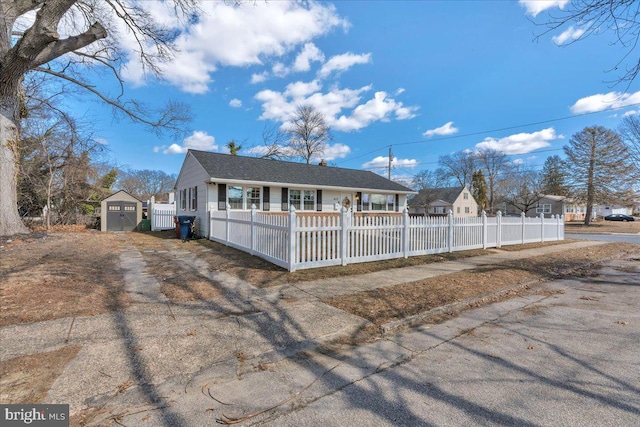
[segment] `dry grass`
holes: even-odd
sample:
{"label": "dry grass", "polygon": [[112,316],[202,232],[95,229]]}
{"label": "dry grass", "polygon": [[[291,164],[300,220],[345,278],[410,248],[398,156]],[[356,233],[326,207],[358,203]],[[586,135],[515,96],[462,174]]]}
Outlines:
{"label": "dry grass", "polygon": [[500,290],[534,281],[540,281],[560,277],[569,273],[583,276],[593,274],[594,270],[592,264],[602,260],[640,252],[640,246],[631,244],[617,244],[612,243],[526,259],[497,265],[488,266],[470,271],[455,273],[431,278],[408,284],[403,284],[325,299],[323,302],[364,318],[378,325],[401,319],[447,305],[472,298],[484,296]]}
{"label": "dry grass", "polygon": [[568,234],[572,233],[581,234],[601,234],[616,233],[635,234],[640,233],[640,221],[637,220],[633,222],[620,222],[599,220],[595,222],[592,222],[588,227],[582,222],[567,222],[565,225],[565,232]]}
{"label": "dry grass", "polygon": [[0,326],[41,321],[62,317],[89,316],[113,310],[127,302],[124,292],[123,277],[119,268],[117,254],[117,243],[113,235],[95,232],[91,233],[77,233],[73,232],[47,235],[32,235],[8,242],[4,241],[0,251],[0,308]]}
{"label": "dry grass", "polygon": [[81,348],[77,346],[67,346],[58,350],[19,357],[5,361],[0,362],[0,402],[7,404],[18,404],[41,403],[46,396],[49,389],[67,365],[76,355]]}

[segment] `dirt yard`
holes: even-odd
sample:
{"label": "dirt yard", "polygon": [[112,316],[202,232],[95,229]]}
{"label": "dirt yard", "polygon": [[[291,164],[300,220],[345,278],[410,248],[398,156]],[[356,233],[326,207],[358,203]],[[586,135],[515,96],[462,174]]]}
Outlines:
{"label": "dirt yard", "polygon": [[[72,228],[49,233],[36,233],[14,239],[0,238],[0,327],[63,318],[71,318],[125,310],[132,303],[125,292],[124,275],[120,260],[122,240],[115,234]],[[129,239],[142,256],[147,269],[139,273],[154,276],[161,284],[161,291],[171,302],[202,301],[216,298],[224,292],[223,287],[192,266],[198,265],[239,278],[253,286],[259,288],[351,275],[488,254],[496,250],[479,250],[310,270],[289,273],[258,258],[206,240],[180,242],[172,232],[159,233],[130,233]],[[558,252],[552,256],[545,256],[463,272],[400,286],[387,287],[328,299],[324,302],[367,319],[377,325],[412,315],[436,307],[524,283],[546,280],[568,274],[580,273],[580,269],[599,261],[632,253],[640,254],[640,246],[628,244],[604,244],[588,248]],[[0,402],[5,403],[40,403],[58,375],[79,351],[78,347],[69,346],[60,350],[20,357],[0,362]],[[527,248],[562,244],[566,241],[508,247],[504,250],[521,250]],[[186,264],[175,253],[196,259],[199,264]],[[82,419],[73,419],[72,425],[82,425]]]}
{"label": "dirt yard", "polygon": [[640,221],[638,220],[631,222],[625,222],[605,221],[600,219],[587,226],[582,222],[569,222],[565,224],[565,233],[593,234],[620,233],[629,234],[635,234],[640,233]]}

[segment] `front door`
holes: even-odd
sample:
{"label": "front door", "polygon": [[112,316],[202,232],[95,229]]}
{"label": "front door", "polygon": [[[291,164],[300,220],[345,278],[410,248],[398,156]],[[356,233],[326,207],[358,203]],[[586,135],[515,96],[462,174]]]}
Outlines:
{"label": "front door", "polygon": [[137,203],[133,202],[117,201],[112,202],[107,202],[107,231],[134,231],[137,226]]}

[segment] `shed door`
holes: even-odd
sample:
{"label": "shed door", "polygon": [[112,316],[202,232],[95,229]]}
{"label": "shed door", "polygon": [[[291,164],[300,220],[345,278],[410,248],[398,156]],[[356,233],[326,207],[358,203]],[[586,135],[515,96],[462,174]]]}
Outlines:
{"label": "shed door", "polygon": [[107,202],[107,231],[132,231],[136,229],[137,225],[137,203],[133,202],[117,201],[112,202]]}

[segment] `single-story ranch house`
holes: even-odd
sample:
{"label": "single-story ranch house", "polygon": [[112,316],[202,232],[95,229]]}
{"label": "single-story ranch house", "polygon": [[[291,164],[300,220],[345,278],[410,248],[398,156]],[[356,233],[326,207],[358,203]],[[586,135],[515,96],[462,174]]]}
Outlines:
{"label": "single-story ranch house", "polygon": [[228,207],[233,210],[250,210],[253,204],[261,211],[278,212],[289,211],[291,205],[298,212],[336,212],[343,206],[359,212],[400,212],[405,208],[408,196],[417,192],[369,171],[358,170],[326,166],[324,162],[319,165],[313,165],[193,150],[188,150],[175,185],[177,215],[197,216],[197,233],[209,237],[209,211],[224,210]]}

